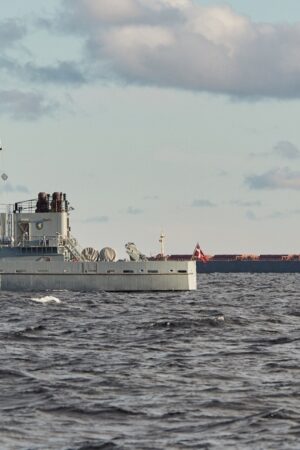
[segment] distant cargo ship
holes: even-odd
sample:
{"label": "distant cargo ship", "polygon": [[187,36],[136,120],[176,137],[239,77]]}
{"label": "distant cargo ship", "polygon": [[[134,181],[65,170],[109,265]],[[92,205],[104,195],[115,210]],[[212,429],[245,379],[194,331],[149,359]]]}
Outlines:
{"label": "distant cargo ship", "polygon": [[[196,260],[197,273],[300,273],[300,254],[264,254],[260,255],[246,254],[218,254],[213,256],[204,254],[198,242],[192,254],[178,254],[163,256],[164,249],[162,245],[161,250],[161,254],[157,255],[154,259],[164,259],[178,261]],[[163,241],[164,235],[161,235],[159,243]]]}
{"label": "distant cargo ship", "polygon": [[[274,255],[258,255],[224,254],[220,255],[206,256],[207,259],[197,259],[196,263],[197,273],[276,273],[300,273],[300,255],[290,255],[286,254]],[[192,254],[188,255],[172,255],[168,256],[168,260],[180,260],[178,261],[195,259]]]}

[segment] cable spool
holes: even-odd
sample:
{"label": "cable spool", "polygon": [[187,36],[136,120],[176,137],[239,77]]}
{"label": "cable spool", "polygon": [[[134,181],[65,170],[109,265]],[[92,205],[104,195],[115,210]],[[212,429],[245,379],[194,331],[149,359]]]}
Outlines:
{"label": "cable spool", "polygon": [[94,262],[98,260],[99,252],[95,249],[91,247],[88,247],[83,249],[81,254],[84,259],[84,260],[92,262]]}
{"label": "cable spool", "polygon": [[148,260],[146,256],[140,252],[140,251],[133,242],[130,242],[125,245],[125,247],[126,251],[129,256],[131,261],[146,261]]}
{"label": "cable spool", "polygon": [[113,249],[109,247],[102,248],[99,254],[99,259],[100,261],[111,262],[115,261],[116,257],[116,251]]}

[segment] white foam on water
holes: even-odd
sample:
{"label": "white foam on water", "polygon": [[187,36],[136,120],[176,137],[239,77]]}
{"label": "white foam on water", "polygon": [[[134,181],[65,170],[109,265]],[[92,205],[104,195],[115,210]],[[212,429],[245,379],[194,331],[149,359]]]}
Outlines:
{"label": "white foam on water", "polygon": [[37,298],[31,298],[31,300],[36,302],[45,304],[48,303],[52,302],[57,303],[61,303],[61,300],[56,297],[52,296],[43,296],[45,297]]}
{"label": "white foam on water", "polygon": [[225,321],[225,317],[222,315],[218,315],[220,316],[216,316],[215,319],[215,320],[220,321]]}

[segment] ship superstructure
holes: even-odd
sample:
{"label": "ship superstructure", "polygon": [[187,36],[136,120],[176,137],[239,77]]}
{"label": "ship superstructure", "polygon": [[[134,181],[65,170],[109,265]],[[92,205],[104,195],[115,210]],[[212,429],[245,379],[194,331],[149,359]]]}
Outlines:
{"label": "ship superstructure", "polygon": [[7,206],[7,212],[1,213],[0,220],[1,240],[0,257],[10,257],[14,256],[32,259],[33,256],[47,257],[51,257],[51,260],[76,260],[84,261],[85,259],[81,249],[77,241],[70,233],[69,205],[66,194],[55,192],[51,195],[41,192],[38,196],[38,200],[29,200],[23,201]]}

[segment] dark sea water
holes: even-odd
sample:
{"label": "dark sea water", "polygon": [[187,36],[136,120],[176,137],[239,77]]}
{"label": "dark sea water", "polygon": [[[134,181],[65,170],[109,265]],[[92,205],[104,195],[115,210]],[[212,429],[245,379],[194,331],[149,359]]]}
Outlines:
{"label": "dark sea water", "polygon": [[300,449],[300,275],[215,274],[198,276],[198,292],[174,293],[86,293],[63,291],[47,293],[23,293],[1,292],[0,407],[0,449],[20,450],[61,449],[65,450],[172,449]]}

